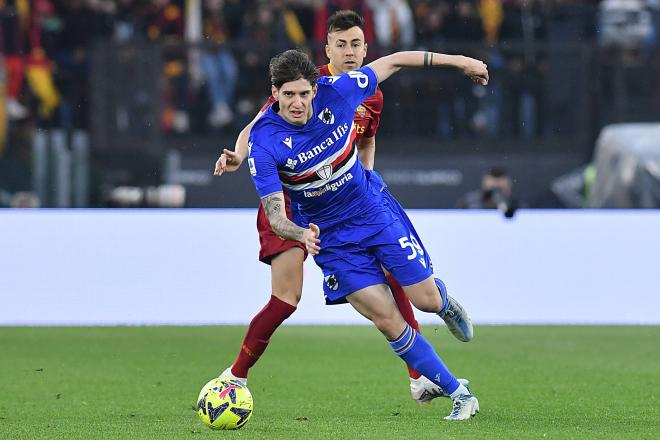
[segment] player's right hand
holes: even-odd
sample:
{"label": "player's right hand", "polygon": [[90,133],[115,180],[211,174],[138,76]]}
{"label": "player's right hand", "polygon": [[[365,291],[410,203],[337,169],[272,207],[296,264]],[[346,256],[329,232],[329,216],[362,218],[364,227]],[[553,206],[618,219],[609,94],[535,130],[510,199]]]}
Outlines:
{"label": "player's right hand", "polygon": [[489,80],[489,75],[487,65],[483,62],[479,60],[472,58],[468,57],[464,57],[465,59],[464,65],[462,69],[464,74],[474,81],[476,83],[483,85],[487,85]]}
{"label": "player's right hand", "polygon": [[309,254],[313,256],[318,255],[321,249],[319,245],[320,243],[319,237],[320,233],[320,230],[318,226],[310,222],[309,228],[305,230],[304,239],[304,243]]}
{"label": "player's right hand", "polygon": [[244,159],[241,155],[231,150],[227,149],[223,149],[223,152],[215,163],[214,176],[221,176],[225,172],[234,172],[239,169]]}

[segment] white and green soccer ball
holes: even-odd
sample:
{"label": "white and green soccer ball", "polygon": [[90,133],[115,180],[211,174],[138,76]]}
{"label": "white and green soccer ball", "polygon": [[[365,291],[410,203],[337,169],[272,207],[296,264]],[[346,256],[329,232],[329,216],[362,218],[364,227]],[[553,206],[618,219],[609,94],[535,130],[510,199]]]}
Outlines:
{"label": "white and green soccer ball", "polygon": [[199,417],[203,424],[213,429],[220,429],[229,430],[238,429],[244,426],[251,417],[253,409],[253,399],[249,390],[238,382],[224,378],[215,378],[210,381],[202,388],[197,401],[197,409]]}

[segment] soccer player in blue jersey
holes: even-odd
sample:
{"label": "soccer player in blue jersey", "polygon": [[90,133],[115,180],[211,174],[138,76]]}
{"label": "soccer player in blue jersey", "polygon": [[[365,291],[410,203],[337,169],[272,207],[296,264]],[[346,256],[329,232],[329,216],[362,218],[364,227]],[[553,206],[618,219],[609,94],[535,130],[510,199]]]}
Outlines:
{"label": "soccer player in blue jersey", "polygon": [[[270,266],[272,283],[269,301],[253,318],[249,324],[236,359],[220,376],[233,379],[246,384],[249,372],[258,361],[266,349],[274,332],[296,309],[302,294],[303,265],[306,255],[304,245],[300,242],[283,239],[273,231],[261,203],[257,216],[257,227],[260,245],[259,260]],[[363,28],[364,19],[352,10],[341,10],[329,17],[327,22],[328,36],[326,51],[329,61],[327,65],[317,66],[320,76],[332,76],[362,67],[367,51]],[[366,170],[373,170],[376,146],[375,137],[378,127],[383,104],[383,95],[377,87],[376,93],[361,103],[356,110],[354,117],[358,158]],[[248,142],[251,128],[261,115],[266,112],[274,101],[272,94],[253,122],[244,128],[238,136],[235,151],[225,150],[216,163],[214,174],[219,176],[226,172],[234,172],[248,156]],[[457,339],[466,342],[472,339],[473,331],[469,318],[458,302],[449,297],[447,309],[439,315]],[[437,385],[406,364],[410,381],[411,398],[421,405],[431,404],[432,399],[446,395]],[[415,330],[421,332],[411,304],[400,284],[389,274],[385,275],[394,300],[403,318]],[[289,194],[284,190],[285,208],[291,220]],[[407,215],[394,200],[393,205],[399,209],[401,219],[407,221]],[[387,188],[383,186],[383,197],[389,197]],[[467,380],[459,379],[466,386]],[[420,245],[421,240],[415,237]]]}
{"label": "soccer player in blue jersey", "polygon": [[[270,71],[273,95],[277,100],[254,125],[250,138],[249,168],[272,228],[281,237],[303,243],[324,273],[324,292],[330,300],[345,299],[361,314],[372,321],[385,336],[396,354],[451,396],[455,404],[448,420],[467,420],[479,410],[478,400],[450,372],[428,342],[406,323],[397,309],[386,286],[382,266],[400,282],[413,305],[421,311],[443,313],[449,302],[444,285],[433,277],[429,255],[416,239],[414,230],[397,203],[387,192],[377,174],[367,174],[357,158],[353,114],[360,103],[375,92],[377,85],[403,67],[459,66],[473,80],[485,85],[488,81],[487,65],[474,59],[427,52],[401,52],[381,58],[360,69],[320,79],[314,65],[304,53],[292,49],[271,60]],[[289,191],[295,224],[286,217],[282,187]]]}

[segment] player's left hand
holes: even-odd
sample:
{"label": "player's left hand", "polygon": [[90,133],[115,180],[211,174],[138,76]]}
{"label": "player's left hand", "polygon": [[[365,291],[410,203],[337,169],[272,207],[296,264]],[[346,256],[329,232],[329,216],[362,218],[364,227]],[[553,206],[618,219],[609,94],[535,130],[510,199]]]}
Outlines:
{"label": "player's left hand", "polygon": [[244,160],[244,157],[234,151],[227,149],[223,149],[223,153],[218,159],[215,164],[214,173],[212,173],[216,176],[221,176],[225,172],[234,172],[240,168],[240,166]]}
{"label": "player's left hand", "polygon": [[318,255],[321,249],[319,245],[320,243],[319,237],[320,233],[320,230],[318,226],[310,222],[309,227],[310,228],[305,230],[304,239],[304,243],[309,254],[313,256]]}
{"label": "player's left hand", "polygon": [[473,82],[483,85],[487,85],[489,80],[489,75],[487,65],[481,61],[473,58],[468,57],[464,57],[464,61],[462,69],[464,74],[470,78]]}

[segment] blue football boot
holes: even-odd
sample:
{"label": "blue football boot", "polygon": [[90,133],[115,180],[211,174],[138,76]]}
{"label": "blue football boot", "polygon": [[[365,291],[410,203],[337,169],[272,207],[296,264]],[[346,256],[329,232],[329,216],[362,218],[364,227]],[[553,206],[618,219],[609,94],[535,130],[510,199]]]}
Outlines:
{"label": "blue football boot", "polygon": [[447,294],[447,290],[445,284],[439,279],[435,277],[435,282],[441,294],[443,301],[443,307],[441,311],[437,313],[444,321],[452,334],[459,340],[463,342],[468,342],[472,340],[473,336],[473,326],[467,313],[463,307],[452,297]]}

